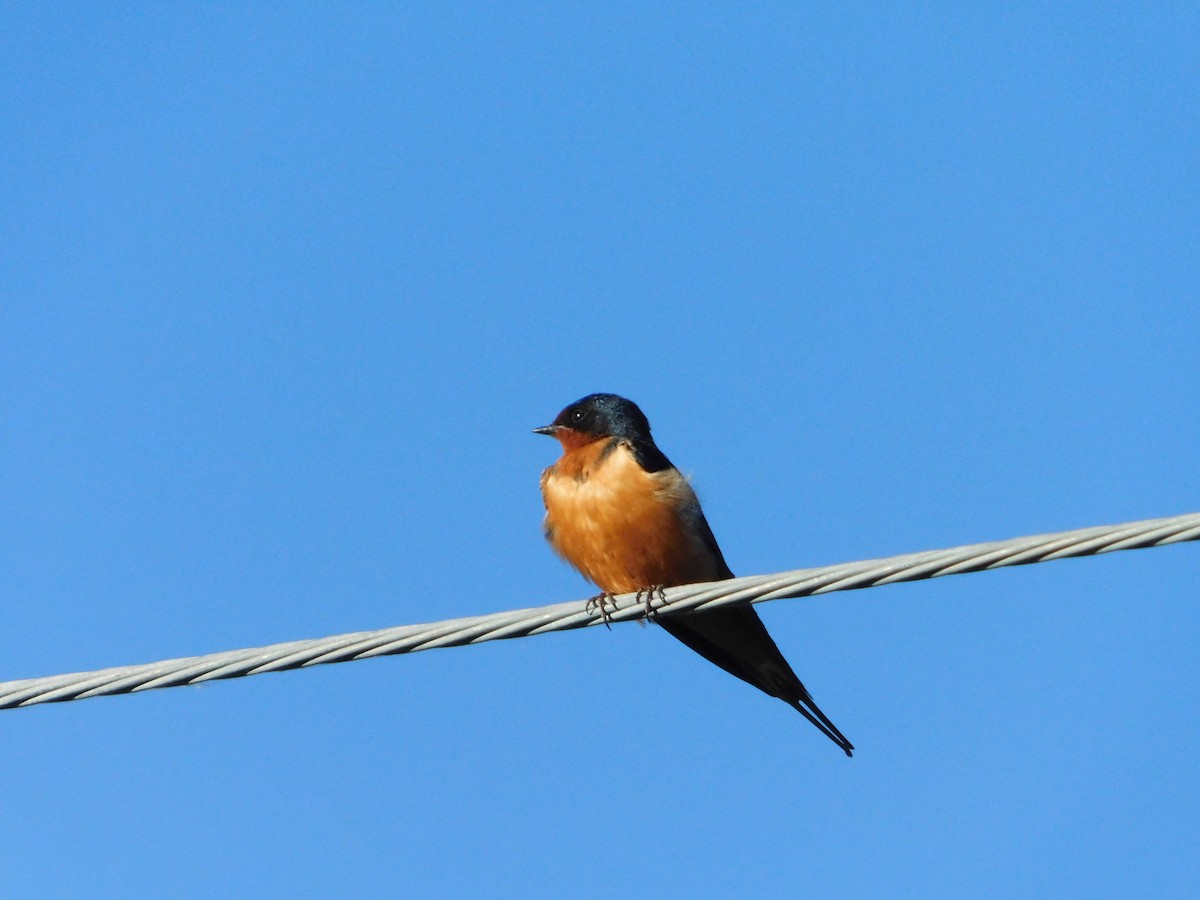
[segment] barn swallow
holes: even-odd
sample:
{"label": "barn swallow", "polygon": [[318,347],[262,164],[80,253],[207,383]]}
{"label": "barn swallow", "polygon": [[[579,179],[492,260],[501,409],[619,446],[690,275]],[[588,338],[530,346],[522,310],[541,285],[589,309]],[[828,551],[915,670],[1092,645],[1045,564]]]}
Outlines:
{"label": "barn swallow", "polygon": [[[557,438],[564,454],[541,474],[541,489],[546,509],[545,536],[555,551],[604,592],[598,599],[602,608],[606,596],[635,592],[651,598],[664,587],[734,578],[687,480],[654,443],[647,418],[635,403],[613,394],[592,394],[563,409],[551,424],[533,431]],[[794,707],[850,757],[854,748],[818,707],[779,650],[754,609],[747,605],[654,618],[658,625],[694,651],[731,674]]]}

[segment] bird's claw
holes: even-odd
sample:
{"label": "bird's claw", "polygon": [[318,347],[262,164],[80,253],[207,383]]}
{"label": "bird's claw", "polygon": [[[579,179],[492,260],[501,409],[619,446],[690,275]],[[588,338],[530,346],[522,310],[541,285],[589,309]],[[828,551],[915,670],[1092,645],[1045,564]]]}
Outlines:
{"label": "bird's claw", "polygon": [[664,590],[664,585],[658,584],[638,590],[635,596],[636,601],[644,601],[645,616],[650,617],[656,615],[657,611],[654,607],[654,602],[656,597],[664,606],[667,602]]}
{"label": "bird's claw", "polygon": [[611,623],[612,617],[609,609],[610,605],[613,610],[617,609],[617,604],[614,595],[605,592],[601,592],[587,600],[585,604],[585,612],[591,614],[599,612],[606,627],[611,631]]}

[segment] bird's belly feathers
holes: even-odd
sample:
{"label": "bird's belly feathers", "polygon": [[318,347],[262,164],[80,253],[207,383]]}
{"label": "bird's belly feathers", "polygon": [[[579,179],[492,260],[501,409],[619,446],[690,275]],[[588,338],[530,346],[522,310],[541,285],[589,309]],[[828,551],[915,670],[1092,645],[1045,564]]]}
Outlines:
{"label": "bird's belly feathers", "polygon": [[687,527],[679,512],[697,501],[684,476],[672,467],[653,474],[642,469],[627,448],[621,445],[608,454],[589,446],[566,456],[543,473],[542,490],[547,510],[545,525],[547,538],[555,550],[591,581],[608,593],[625,593],[657,585],[671,586],[721,577],[710,551]]}

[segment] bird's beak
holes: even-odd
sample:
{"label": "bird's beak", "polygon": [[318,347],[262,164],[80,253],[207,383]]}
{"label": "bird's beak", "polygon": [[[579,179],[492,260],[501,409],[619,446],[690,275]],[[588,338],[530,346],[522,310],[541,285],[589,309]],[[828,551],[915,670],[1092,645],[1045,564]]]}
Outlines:
{"label": "bird's beak", "polygon": [[551,436],[555,436],[561,426],[555,425],[548,425],[533,429],[533,433]]}

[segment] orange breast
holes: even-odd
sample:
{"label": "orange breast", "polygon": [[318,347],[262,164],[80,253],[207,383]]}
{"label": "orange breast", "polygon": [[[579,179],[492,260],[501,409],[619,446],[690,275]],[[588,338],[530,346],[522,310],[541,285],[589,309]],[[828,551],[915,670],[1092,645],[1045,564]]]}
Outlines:
{"label": "orange breast", "polygon": [[641,468],[625,444],[604,455],[606,441],[602,440],[570,452],[543,473],[541,485],[547,512],[545,521],[547,537],[555,550],[602,590],[619,594],[658,585],[670,586],[719,578],[719,570],[704,542],[689,532],[679,511],[696,499],[684,476],[673,468],[650,474]]}

